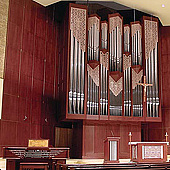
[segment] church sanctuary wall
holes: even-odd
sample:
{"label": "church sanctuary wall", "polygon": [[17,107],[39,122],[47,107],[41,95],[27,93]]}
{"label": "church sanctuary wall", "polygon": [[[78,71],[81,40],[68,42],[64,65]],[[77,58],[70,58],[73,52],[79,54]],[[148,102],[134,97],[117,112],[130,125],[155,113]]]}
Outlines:
{"label": "church sanctuary wall", "polygon": [[108,122],[88,121],[84,121],[83,124],[83,141],[82,157],[85,158],[103,158],[104,156],[104,139],[109,136],[112,136],[112,132],[114,136],[121,137],[120,140],[120,158],[129,158],[129,148],[128,144],[129,140],[129,135],[128,137],[129,132],[132,132],[132,141],[141,141],[141,123],[121,122]]}
{"label": "church sanctuary wall", "polygon": [[[162,66],[161,64],[162,70],[162,106],[162,120],[163,127],[162,131],[163,137],[164,139],[165,132],[168,132],[169,135],[168,140],[170,143],[170,27],[161,27],[161,60]],[[168,147],[168,152],[170,155],[170,147]]]}
{"label": "church sanctuary wall", "polygon": [[57,88],[56,83],[57,79],[56,75],[57,61],[57,53],[56,49],[57,43],[57,26],[54,20],[54,15],[55,7],[51,6],[47,8],[41,6],[31,0],[10,0],[9,5],[9,14],[7,30],[7,38],[5,62],[4,79],[3,104],[2,109],[2,118],[0,121],[0,147],[5,146],[27,146],[28,139],[46,138],[50,138],[50,144],[54,145],[54,127],[56,123],[55,113],[56,89]]}

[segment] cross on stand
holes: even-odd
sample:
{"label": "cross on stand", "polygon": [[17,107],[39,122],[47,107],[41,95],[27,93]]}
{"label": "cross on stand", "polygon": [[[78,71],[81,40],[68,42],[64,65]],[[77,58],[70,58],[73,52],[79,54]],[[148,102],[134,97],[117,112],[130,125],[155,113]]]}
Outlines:
{"label": "cross on stand", "polygon": [[140,85],[144,87],[144,102],[146,102],[146,87],[149,86],[153,86],[153,84],[147,84],[146,81],[146,76],[144,76],[144,82],[142,83],[137,83],[137,85]]}

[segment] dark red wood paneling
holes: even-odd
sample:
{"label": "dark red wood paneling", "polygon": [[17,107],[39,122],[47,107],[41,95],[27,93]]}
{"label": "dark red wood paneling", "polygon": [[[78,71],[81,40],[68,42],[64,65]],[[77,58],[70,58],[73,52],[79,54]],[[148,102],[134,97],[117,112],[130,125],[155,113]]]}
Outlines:
{"label": "dark red wood paneling", "polygon": [[107,129],[107,135],[105,135],[109,137],[110,136],[120,136],[120,124],[113,123],[115,124],[108,124]]}
{"label": "dark red wood paneling", "polygon": [[13,145],[16,146],[17,144],[17,123],[9,121],[5,121],[1,120],[1,146],[9,146]]}
{"label": "dark red wood paneling", "polygon": [[[45,139],[50,139],[51,138],[51,134],[50,130],[51,132],[51,127],[46,125],[43,125],[42,128],[43,134],[42,132],[42,137]],[[54,132],[54,129],[53,130]]]}
{"label": "dark red wood paneling", "polygon": [[41,129],[41,125],[37,124],[31,124],[30,133],[30,139],[40,139],[41,137],[40,131]]}
{"label": "dark red wood paneling", "polygon": [[36,79],[43,81],[44,77],[44,60],[36,57],[34,59],[34,69],[33,78]]}
{"label": "dark red wood paneling", "polygon": [[4,86],[4,93],[7,94],[18,96],[19,84],[19,73],[9,70],[5,70]]}
{"label": "dark red wood paneling", "polygon": [[32,85],[33,81],[32,82],[33,79],[31,77],[25,76],[23,73],[20,77],[19,88],[19,96],[26,99],[30,100],[32,96],[32,91],[33,83]]}
{"label": "dark red wood paneling", "polygon": [[[9,9],[9,17],[7,35],[7,43],[5,68],[4,93],[3,97],[2,120],[0,127],[1,130],[0,137],[4,139],[0,143],[1,150],[2,145],[16,145],[20,146],[27,145],[27,140],[31,138],[35,139],[45,136],[50,138],[54,146],[54,133],[52,133],[54,129],[54,124],[56,124],[56,117],[53,115],[56,113],[54,96],[55,98],[55,89],[57,82],[54,71],[57,70],[55,62],[57,61],[56,56],[56,44],[57,40],[56,33],[57,24],[54,20],[55,12],[55,6],[44,7],[31,0],[10,0]],[[42,124],[41,115],[44,115],[44,120],[46,117],[48,121]],[[45,68],[45,58],[48,64]],[[44,129],[48,126],[48,130]],[[45,106],[43,107],[44,102],[45,100]]]}
{"label": "dark red wood paneling", "polygon": [[35,5],[30,5],[26,3],[25,9],[24,12],[24,29],[28,30],[29,32],[34,33],[35,29],[35,22],[36,10]]}
{"label": "dark red wood paneling", "polygon": [[25,75],[31,77],[33,72],[33,55],[31,53],[23,52],[22,51],[21,60],[21,71],[22,75]]}
{"label": "dark red wood paneling", "polygon": [[31,100],[26,98],[19,98],[19,102],[18,100],[19,104],[18,112],[19,114],[19,122],[21,122],[30,123],[31,117]]}
{"label": "dark red wood paneling", "polygon": [[30,138],[30,124],[28,123],[18,123],[18,125],[17,129],[18,127],[17,131],[18,135],[17,136],[17,145],[22,146],[28,146],[28,141]]}
{"label": "dark red wood paneling", "polygon": [[24,52],[29,52],[27,53],[33,54],[34,50],[34,34],[30,32],[25,29],[24,29],[23,33],[22,46]]}
{"label": "dark red wood paneling", "polygon": [[[10,121],[18,121],[18,104],[19,98],[16,96],[4,94],[3,97],[2,113],[2,119],[5,120],[9,120],[9,125],[10,123]],[[7,133],[6,135],[8,135]]]}
{"label": "dark red wood paneling", "polygon": [[132,141],[141,141],[141,123],[131,123],[111,122],[105,121],[101,122],[97,121],[84,121],[83,128],[83,143],[82,148],[84,149],[83,155],[82,153],[83,158],[98,158],[103,159],[104,157],[104,139],[109,136],[112,136],[112,134],[116,137],[120,137],[120,158],[129,158],[129,144],[128,146],[129,138],[129,132],[132,132]]}
{"label": "dark red wood paneling", "polygon": [[94,154],[94,139],[95,133],[94,135],[95,131],[95,127],[96,126],[92,125],[85,126],[87,125],[83,126],[83,134],[84,132],[83,136],[84,137],[83,140],[84,147],[83,145],[84,149],[84,155],[82,156],[87,156],[87,154]]}
{"label": "dark red wood paneling", "polygon": [[45,98],[51,98],[52,99],[54,95],[54,85],[46,82],[45,85],[45,90],[44,94]]}
{"label": "dark red wood paneling", "polygon": [[6,69],[11,71],[16,72],[18,73],[19,71],[20,57],[20,50],[16,50],[10,47],[7,47],[6,60]]}
{"label": "dark red wood paneling", "polygon": [[48,39],[48,41],[46,45],[46,60],[48,63],[52,63],[55,64],[55,49],[56,51],[55,44],[54,43],[50,43]]}
{"label": "dark red wood paneling", "polygon": [[12,22],[21,27],[23,23],[23,10],[24,10],[23,6],[18,3],[14,2],[16,1],[12,1],[10,2],[9,11],[9,21]]}
{"label": "dark red wood paneling", "polygon": [[[39,38],[40,37],[45,40],[46,36],[45,38],[46,34],[46,22],[43,21],[45,20],[37,18],[36,21],[36,34]],[[43,50],[46,48],[42,48]]]}
{"label": "dark red wood paneling", "polygon": [[16,48],[16,50],[21,48],[21,34],[22,28],[13,23],[9,21],[8,24],[8,28],[7,32],[8,30],[7,35],[8,33],[7,40],[7,46],[13,47],[15,50]]}
{"label": "dark red wood paneling", "polygon": [[[129,155],[129,149],[128,145],[129,139],[129,132],[132,132],[133,135],[133,132],[131,130],[131,126],[128,124],[121,124],[120,127],[120,158],[127,158],[131,157]],[[133,142],[133,139],[132,140]]]}
{"label": "dark red wood paneling", "polygon": [[41,118],[41,111],[42,113],[41,108],[41,103],[42,102],[38,101],[33,100],[32,102],[31,109],[31,122],[34,124],[40,124]]}
{"label": "dark red wood paneling", "polygon": [[49,83],[54,84],[55,76],[55,62],[46,62],[45,67],[45,81]]}
{"label": "dark red wood paneling", "polygon": [[80,120],[79,122],[76,122],[72,124],[73,130],[73,136],[72,141],[74,144],[72,146],[71,152],[71,156],[74,158],[82,158],[82,155],[84,151],[83,143],[82,138],[83,140],[83,132],[84,134],[83,128],[83,124]]}
{"label": "dark red wood paneling", "polygon": [[43,81],[35,79],[33,79],[33,89],[32,94],[33,92],[32,96],[33,100],[40,101],[42,100],[43,92]]}
{"label": "dark red wood paneling", "polygon": [[46,15],[47,17],[46,8],[42,7],[40,4],[36,4],[37,10],[37,17],[38,19],[42,19],[42,20],[46,21]]}
{"label": "dark red wood paneling", "polygon": [[95,133],[94,134],[94,153],[98,153],[103,154],[104,152],[104,144],[103,142],[107,135],[106,136],[107,130],[107,126],[102,125],[100,126],[95,126],[94,129]]}
{"label": "dark red wood paneling", "polygon": [[36,36],[35,37],[35,50],[34,48],[35,51],[34,56],[37,58],[44,59],[45,57],[45,49],[46,41],[40,37]]}

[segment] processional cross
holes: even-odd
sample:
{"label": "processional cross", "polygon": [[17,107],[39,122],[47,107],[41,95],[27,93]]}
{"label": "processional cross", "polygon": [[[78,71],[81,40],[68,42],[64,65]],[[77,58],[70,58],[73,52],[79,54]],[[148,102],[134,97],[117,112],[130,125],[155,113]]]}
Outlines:
{"label": "processional cross", "polygon": [[146,81],[146,76],[144,76],[144,82],[142,83],[137,83],[137,85],[140,85],[144,87],[144,102],[146,102],[146,87],[149,86],[153,86],[153,84],[147,84]]}

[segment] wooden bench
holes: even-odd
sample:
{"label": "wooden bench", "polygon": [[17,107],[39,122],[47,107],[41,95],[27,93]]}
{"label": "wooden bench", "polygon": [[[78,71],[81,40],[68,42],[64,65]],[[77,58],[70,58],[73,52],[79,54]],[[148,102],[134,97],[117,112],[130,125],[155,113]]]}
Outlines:
{"label": "wooden bench", "polygon": [[87,164],[86,165],[84,164],[80,165],[76,164],[62,164],[58,165],[58,169],[61,170],[78,170],[76,169],[83,170],[106,170],[110,169],[111,170],[111,169],[116,170],[122,170],[124,169],[133,170],[137,169],[138,170],[150,169],[151,170],[161,170],[170,169],[170,165],[169,163],[161,164],[143,164],[132,163],[128,164],[97,164],[93,165],[95,164],[89,164],[91,165]]}
{"label": "wooden bench", "polygon": [[31,163],[25,162],[27,163],[22,162],[21,164],[20,162],[20,170],[32,170],[37,169],[48,170],[49,165],[47,164],[49,163]]}

